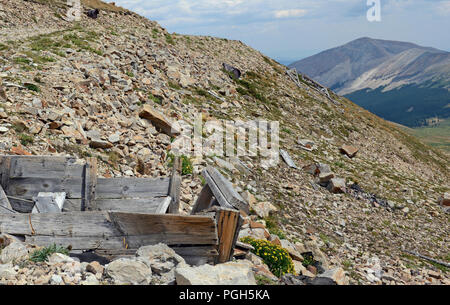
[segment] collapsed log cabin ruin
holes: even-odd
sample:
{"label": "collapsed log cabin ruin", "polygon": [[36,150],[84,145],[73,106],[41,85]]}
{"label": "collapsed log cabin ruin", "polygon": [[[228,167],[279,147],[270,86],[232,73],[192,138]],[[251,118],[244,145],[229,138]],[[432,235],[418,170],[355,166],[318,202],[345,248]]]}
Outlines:
{"label": "collapsed log cabin ruin", "polygon": [[222,263],[230,260],[243,221],[239,210],[248,211],[248,205],[225,178],[214,168],[208,167],[203,173],[207,183],[199,197],[191,215],[179,215],[180,182],[180,160],[175,160],[171,176],[157,179],[124,177],[116,178],[102,178],[97,176],[97,164],[95,158],[89,158],[85,161],[69,157],[41,156],[0,156],[0,233],[6,233],[20,238],[31,244],[39,246],[47,246],[55,244],[70,248],[73,254],[89,251],[110,259],[122,256],[133,255],[139,247],[160,243],[165,243],[192,265]]}

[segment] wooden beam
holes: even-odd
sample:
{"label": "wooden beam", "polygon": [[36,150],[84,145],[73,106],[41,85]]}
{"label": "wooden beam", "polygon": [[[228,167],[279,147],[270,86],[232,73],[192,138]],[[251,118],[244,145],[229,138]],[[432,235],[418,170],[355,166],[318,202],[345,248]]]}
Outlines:
{"label": "wooden beam", "polygon": [[97,182],[97,158],[91,156],[86,163],[84,173],[83,197],[84,201],[83,205],[84,209],[82,210],[94,211],[98,209],[95,202]]}
{"label": "wooden beam", "polygon": [[9,181],[11,169],[11,157],[9,156],[0,156],[1,167],[0,170],[1,175],[1,179],[0,183],[4,190],[7,190],[8,184],[9,186]]}
{"label": "wooden beam", "polygon": [[235,238],[239,223],[240,212],[236,210],[224,209],[223,208],[218,211],[216,215],[216,219],[218,235],[219,242],[218,247],[218,252],[219,254],[216,260],[216,263],[223,263],[229,261],[233,253],[234,248],[235,244]]}
{"label": "wooden beam", "polygon": [[197,199],[195,204],[191,211],[191,215],[197,214],[199,212],[207,209],[212,206],[211,205],[212,200],[214,195],[213,194],[208,184],[205,184],[200,193],[198,198]]}
{"label": "wooden beam", "polygon": [[32,213],[58,213],[62,212],[63,204],[64,206],[65,198],[66,194],[64,192],[60,193],[50,193],[40,192],[35,199],[35,204],[33,208]]}
{"label": "wooden beam", "polygon": [[159,236],[163,243],[165,236],[171,235],[185,236],[189,235],[200,244],[210,243],[217,244],[217,235],[215,222],[212,217],[202,216],[187,216],[167,214],[163,215],[154,214],[132,213],[109,211],[87,211],[85,212],[51,213],[39,214],[0,214],[0,231],[6,233],[13,235],[29,235],[59,237],[79,237],[83,238],[90,237],[104,238],[115,237],[143,236],[150,235]]}
{"label": "wooden beam", "polygon": [[172,201],[174,200],[169,196],[165,198],[164,199],[158,206],[155,212],[157,214],[166,214],[167,211]]}
{"label": "wooden beam", "polygon": [[297,169],[299,168],[297,167],[287,151],[280,149],[280,155],[281,155],[283,159],[289,167]]}
{"label": "wooden beam", "polygon": [[172,199],[172,200],[168,209],[168,213],[175,214],[179,214],[180,204],[180,199],[181,177],[181,159],[177,156],[176,156],[173,163],[173,167],[170,181],[169,190],[169,195]]}
{"label": "wooden beam", "polygon": [[242,210],[247,213],[249,213],[249,208],[248,204],[236,191],[233,187],[230,181],[229,181],[216,169],[214,167],[208,166],[202,173],[211,190],[221,206],[225,208]]}
{"label": "wooden beam", "polygon": [[11,213],[15,213],[1,185],[0,186],[0,213],[8,214]]}

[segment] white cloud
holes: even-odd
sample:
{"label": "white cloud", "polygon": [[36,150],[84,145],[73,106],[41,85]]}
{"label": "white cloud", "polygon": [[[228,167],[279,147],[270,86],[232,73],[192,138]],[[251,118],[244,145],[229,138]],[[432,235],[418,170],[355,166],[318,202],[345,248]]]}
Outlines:
{"label": "white cloud", "polygon": [[299,17],[304,16],[307,12],[306,10],[302,9],[291,9],[287,10],[281,10],[275,11],[275,17],[281,19],[279,18],[284,18]]}

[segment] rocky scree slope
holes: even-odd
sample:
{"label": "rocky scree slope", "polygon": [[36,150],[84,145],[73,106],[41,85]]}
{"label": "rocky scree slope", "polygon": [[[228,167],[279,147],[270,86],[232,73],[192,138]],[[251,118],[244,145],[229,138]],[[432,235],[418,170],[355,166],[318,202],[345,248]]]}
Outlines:
{"label": "rocky scree slope", "polygon": [[[102,10],[97,20],[84,17],[77,23],[64,21],[65,8],[38,1],[0,1],[1,42],[0,47],[0,154],[68,154],[80,157],[95,156],[100,160],[100,174],[106,177],[127,176],[168,176],[171,136],[158,132],[151,122],[139,117],[143,105],[150,105],[174,121],[181,119],[193,123],[195,113],[201,112],[204,119],[249,120],[260,119],[280,122],[280,147],[287,151],[300,169],[292,169],[281,161],[276,167],[264,168],[259,157],[228,158],[211,155],[201,159],[192,159],[193,173],[186,171],[183,179],[181,196],[183,212],[188,214],[202,187],[201,171],[208,163],[218,167],[250,201],[254,210],[270,202],[278,211],[249,216],[251,220],[265,225],[270,232],[299,245],[312,243],[326,255],[326,265],[344,267],[351,283],[376,283],[399,284],[448,283],[448,269],[404,253],[402,249],[413,250],[437,259],[448,260],[448,216],[437,203],[438,198],[449,189],[448,155],[425,145],[396,126],[377,117],[344,98],[332,94],[339,106],[305,84],[299,89],[286,74],[286,68],[240,42],[220,38],[171,34],[154,22],[125,10]],[[318,184],[317,178],[301,168],[316,163],[328,164],[336,177],[344,178],[348,186],[356,182],[365,192],[334,194]],[[222,63],[230,64],[245,72],[240,80],[234,80],[222,70]],[[353,145],[360,150],[353,159],[341,154],[339,148],[344,144]],[[305,150],[297,143],[300,138],[314,142],[313,151]],[[375,203],[369,193],[389,202],[385,206]],[[372,261],[379,261],[382,272],[374,273]],[[243,229],[249,229],[248,220]]]}

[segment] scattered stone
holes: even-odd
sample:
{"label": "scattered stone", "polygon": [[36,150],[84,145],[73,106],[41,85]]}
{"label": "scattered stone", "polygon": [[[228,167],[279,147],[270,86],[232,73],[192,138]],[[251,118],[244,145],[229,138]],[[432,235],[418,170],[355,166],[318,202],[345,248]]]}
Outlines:
{"label": "scattered stone", "polygon": [[350,158],[352,158],[357,154],[358,150],[359,149],[349,145],[343,145],[340,149],[341,153],[345,154]]}
{"label": "scattered stone", "polygon": [[169,120],[169,119],[155,109],[151,106],[146,104],[142,108],[139,113],[139,117],[149,120],[153,123],[155,127],[159,128],[161,131],[170,136],[176,136],[180,134],[180,131],[177,130]]}
{"label": "scattered stone", "polygon": [[61,276],[57,274],[53,274],[50,279],[50,284],[55,285],[60,285],[64,283],[62,278]]}
{"label": "scattered stone", "polygon": [[94,261],[90,263],[86,266],[86,271],[89,272],[90,272],[95,275],[96,274],[103,274],[104,270],[104,268],[99,262],[95,261]]}
{"label": "scattered stone", "polygon": [[17,273],[14,268],[14,266],[10,263],[6,263],[8,264],[0,264],[0,279],[4,278],[4,279],[8,280],[12,280],[16,278]]}
{"label": "scattered stone", "polygon": [[96,139],[92,140],[91,140],[89,144],[90,147],[96,149],[94,148],[107,149],[111,148],[114,146],[110,142]]}
{"label": "scattered stone", "polygon": [[80,285],[98,285],[100,284],[98,279],[97,278],[94,274],[87,274],[85,280],[81,281]]}
{"label": "scattered stone", "polygon": [[275,206],[268,202],[261,202],[254,204],[253,207],[249,207],[254,210],[257,215],[262,218],[265,218],[269,216],[271,214],[270,213],[278,211],[278,210]]}
{"label": "scattered stone", "polygon": [[136,254],[139,260],[143,262],[149,267],[150,267],[154,276],[158,276],[158,279],[153,278],[153,282],[158,282],[158,284],[175,284],[175,268],[179,267],[188,266],[185,262],[185,260],[172,249],[164,244],[160,243],[156,245],[146,246],[139,248]]}
{"label": "scattered stone", "polygon": [[133,259],[124,258],[120,258],[108,264],[106,268],[106,274],[114,280],[116,284],[122,284],[147,285],[151,282],[152,272],[150,268],[146,264],[141,261]]}
{"label": "scattered stone", "polygon": [[250,262],[238,261],[240,262],[230,262],[213,266],[211,265],[204,265],[196,267],[183,267],[175,269],[176,283],[179,285],[256,285],[254,274],[251,268],[252,263]]}
{"label": "scattered stone", "polygon": [[348,285],[348,280],[345,275],[345,271],[342,268],[338,267],[340,268],[335,268],[327,271],[319,275],[319,277],[326,278],[328,278],[332,280],[338,284],[339,285]]}
{"label": "scattered stone", "polygon": [[445,193],[441,198],[440,201],[441,206],[448,207],[450,207],[450,192]]}
{"label": "scattered stone", "polygon": [[72,258],[68,256],[61,253],[53,253],[47,260],[49,264],[62,264],[75,262],[76,261]]}
{"label": "scattered stone", "polygon": [[332,193],[345,193],[346,188],[346,184],[345,179],[341,178],[334,178],[330,180],[330,181],[327,188]]}
{"label": "scattered stone", "polygon": [[27,259],[28,258],[28,254],[29,252],[25,244],[20,242],[13,242],[7,246],[3,249],[1,250],[0,261],[0,262],[4,264],[16,261],[16,262]]}
{"label": "scattered stone", "polygon": [[292,244],[292,243],[285,239],[283,239],[282,238],[281,243],[282,248],[286,249],[289,253],[293,260],[303,261],[304,259],[301,254],[297,252],[295,245]]}

